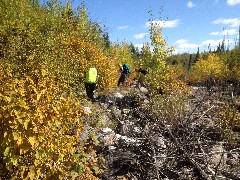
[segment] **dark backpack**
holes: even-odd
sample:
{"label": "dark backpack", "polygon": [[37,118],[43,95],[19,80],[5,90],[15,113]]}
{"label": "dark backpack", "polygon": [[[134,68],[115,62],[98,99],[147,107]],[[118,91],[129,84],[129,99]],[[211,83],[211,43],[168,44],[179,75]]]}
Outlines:
{"label": "dark backpack", "polygon": [[129,68],[128,64],[123,64],[123,71],[125,74],[129,74],[130,72],[130,66]]}

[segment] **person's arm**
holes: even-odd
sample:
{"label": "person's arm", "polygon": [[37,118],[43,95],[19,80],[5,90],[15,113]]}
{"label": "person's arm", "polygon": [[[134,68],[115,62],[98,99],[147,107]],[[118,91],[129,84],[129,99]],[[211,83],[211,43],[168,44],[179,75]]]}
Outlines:
{"label": "person's arm", "polygon": [[119,69],[122,74],[123,71],[123,67],[120,63],[119,65]]}
{"label": "person's arm", "polygon": [[122,74],[123,72],[123,66],[121,65],[119,65],[119,69]]}

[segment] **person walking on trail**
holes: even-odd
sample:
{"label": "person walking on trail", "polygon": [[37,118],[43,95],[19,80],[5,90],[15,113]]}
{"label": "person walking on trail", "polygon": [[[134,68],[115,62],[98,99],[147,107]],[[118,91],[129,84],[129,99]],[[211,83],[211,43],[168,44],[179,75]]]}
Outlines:
{"label": "person walking on trail", "polygon": [[119,64],[120,72],[121,70],[121,75],[118,81],[117,87],[118,86],[119,88],[120,84],[124,84],[126,82],[127,78],[127,76],[130,72],[130,68],[129,68],[128,64],[122,64],[124,65]]}
{"label": "person walking on trail", "polygon": [[91,68],[90,67],[86,73],[85,82],[85,86],[87,97],[92,100],[94,100],[94,91],[96,86],[97,76],[97,69],[94,67]]}
{"label": "person walking on trail", "polygon": [[138,69],[134,69],[137,71],[135,72],[142,73],[144,75],[148,74],[149,72],[147,70],[140,68]]}

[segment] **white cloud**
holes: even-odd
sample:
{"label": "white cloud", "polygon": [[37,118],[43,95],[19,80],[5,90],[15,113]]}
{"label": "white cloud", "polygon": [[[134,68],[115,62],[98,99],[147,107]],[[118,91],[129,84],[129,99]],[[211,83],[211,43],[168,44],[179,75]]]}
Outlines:
{"label": "white cloud", "polygon": [[232,44],[234,41],[231,39],[227,39],[226,42],[230,44]]}
{"label": "white cloud", "polygon": [[185,52],[189,52],[189,50],[193,50],[196,49],[196,51],[199,46],[198,44],[194,44],[188,43],[188,40],[180,39],[181,40],[177,40],[175,43],[176,45],[176,49],[175,53],[178,52],[180,53]]}
{"label": "white cloud", "polygon": [[221,44],[223,39],[218,39],[220,40],[206,40],[201,43],[202,45],[209,46],[210,44],[210,47],[215,47],[219,45],[219,42]]}
{"label": "white cloud", "polygon": [[[174,44],[175,44],[175,49],[174,54],[181,53],[196,53],[198,48],[204,47],[205,49],[203,50],[208,50],[208,46],[209,47],[213,50],[216,50],[220,43],[221,45],[223,40],[223,39],[214,40],[212,39],[206,40],[198,44],[189,43],[188,40],[183,39],[179,39],[181,40],[177,40]],[[231,48],[234,44],[234,43],[233,39],[225,39],[225,44],[226,48],[228,46]]]}
{"label": "white cloud", "polygon": [[178,40],[174,43],[178,44],[182,44],[187,43],[188,40],[181,39],[179,40]]}
{"label": "white cloud", "polygon": [[217,35],[221,35],[221,32],[211,32],[210,35],[217,36]]}
{"label": "white cloud", "polygon": [[224,25],[228,24],[232,27],[238,27],[240,24],[240,18],[231,18],[233,19],[229,18],[229,19],[224,18],[220,18],[212,22],[214,24],[226,24]]}
{"label": "white cloud", "polygon": [[[179,19],[175,19],[177,20],[168,21],[158,20],[152,21],[152,23],[156,25],[157,26],[159,26],[163,28],[172,28],[177,27],[180,21]],[[147,28],[151,26],[151,22],[150,23],[149,21],[145,23],[145,27]]]}
{"label": "white cloud", "polygon": [[231,29],[227,30],[228,29],[224,30],[221,32],[211,32],[210,35],[224,35],[222,36],[227,35],[234,35],[238,33],[237,30],[238,29]]}
{"label": "white cloud", "polygon": [[240,3],[240,0],[227,0],[227,4],[230,6],[233,6]]}
{"label": "white cloud", "polygon": [[141,50],[144,45],[145,44],[134,44],[134,46],[140,50]]}
{"label": "white cloud", "polygon": [[128,27],[126,24],[125,26],[120,26],[116,28],[118,29],[127,29]]}
{"label": "white cloud", "polygon": [[[211,46],[209,47],[213,50],[215,49],[216,51],[217,47],[218,45],[219,47],[219,43],[221,45],[223,41],[223,39],[219,39],[217,40],[206,40],[201,43],[203,46],[207,47]],[[225,46],[230,46],[230,47],[232,46],[234,41],[231,39],[226,39],[225,42]]]}
{"label": "white cloud", "polygon": [[192,1],[188,1],[187,6],[188,8],[192,8],[196,6]]}
{"label": "white cloud", "polygon": [[134,35],[134,38],[137,39],[141,39],[145,38],[148,33],[142,33]]}
{"label": "white cloud", "polygon": [[200,46],[196,44],[184,43],[185,44],[181,44],[178,46],[182,49],[194,49],[199,47]]}

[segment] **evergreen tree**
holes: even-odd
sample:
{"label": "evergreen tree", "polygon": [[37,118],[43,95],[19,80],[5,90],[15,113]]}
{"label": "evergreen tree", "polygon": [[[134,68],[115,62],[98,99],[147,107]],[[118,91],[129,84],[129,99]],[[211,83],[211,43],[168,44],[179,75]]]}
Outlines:
{"label": "evergreen tree", "polygon": [[198,46],[198,50],[195,57],[195,62],[198,61],[198,60],[200,57],[199,47]]}
{"label": "evergreen tree", "polygon": [[140,57],[140,53],[137,47],[134,46],[133,43],[130,43],[129,48],[130,46],[130,51],[132,52],[130,52],[132,56],[132,58],[136,60],[137,59]]}
{"label": "evergreen tree", "polygon": [[109,36],[107,32],[104,32],[103,34],[103,38],[105,43],[103,44],[105,44],[105,48],[109,48],[111,43],[109,39]]}
{"label": "evergreen tree", "polygon": [[224,52],[225,50],[225,36],[224,38],[221,45],[221,52]]}
{"label": "evergreen tree", "polygon": [[192,60],[192,54],[190,54],[189,58],[188,69],[189,72],[190,68]]}
{"label": "evergreen tree", "polygon": [[218,44],[216,52],[221,52],[221,46],[219,41],[219,46]]}

